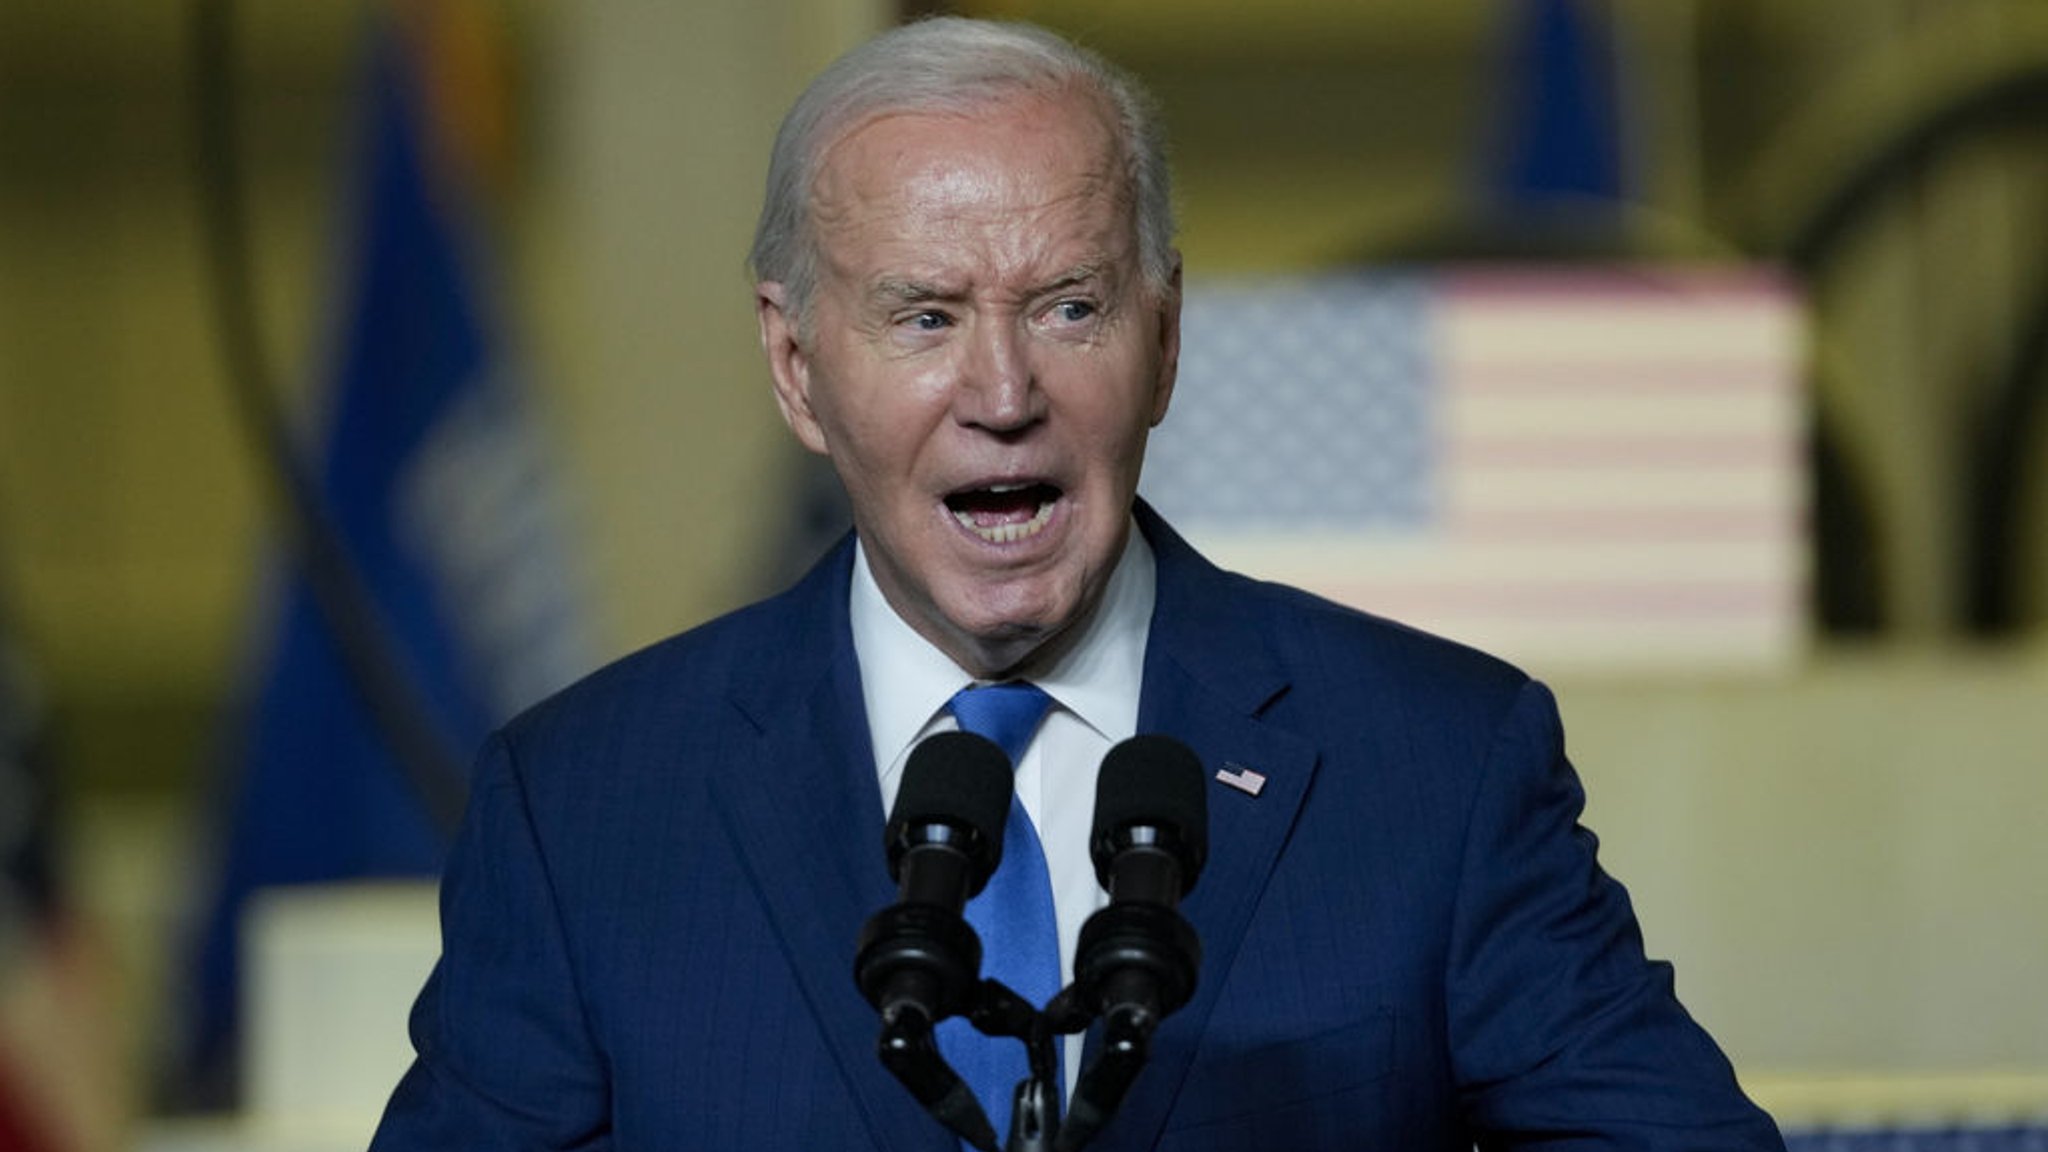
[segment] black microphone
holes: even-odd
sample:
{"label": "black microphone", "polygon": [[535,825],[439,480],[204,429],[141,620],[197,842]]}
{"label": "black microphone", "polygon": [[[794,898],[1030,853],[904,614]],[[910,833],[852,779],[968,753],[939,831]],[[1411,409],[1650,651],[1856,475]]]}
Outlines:
{"label": "black microphone", "polygon": [[864,995],[887,1018],[913,1008],[933,1023],[961,1011],[980,974],[980,943],[961,915],[967,899],[980,892],[1000,861],[1014,781],[1007,757],[990,741],[969,733],[940,733],[920,743],[910,754],[883,839],[891,877],[898,882],[898,902],[872,917],[863,930],[856,959],[856,979]]}
{"label": "black microphone", "polygon": [[1115,746],[1105,758],[1098,777],[1095,819],[1089,842],[1098,880],[1115,902],[1136,901],[1173,907],[1192,889],[1206,860],[1208,828],[1204,771],[1198,757],[1181,742],[1163,735],[1138,735]]}
{"label": "black microphone", "polygon": [[1202,950],[1196,934],[1176,906],[1194,885],[1207,857],[1206,778],[1199,758],[1181,742],[1161,735],[1141,735],[1114,746],[1101,765],[1090,851],[1097,875],[1112,900],[1084,924],[1076,954],[1074,990],[1083,1009],[1104,1019],[1103,1046],[1095,1064],[1082,1075],[1054,1148],[1059,1152],[1077,1150],[1107,1123],[1148,1056],[1150,1036],[1160,1020],[1186,1003],[1194,988]]}
{"label": "black microphone", "polygon": [[978,986],[982,952],[978,937],[961,915],[967,900],[981,891],[1001,860],[1004,830],[1014,788],[1009,758],[988,739],[962,732],[947,732],[927,738],[911,752],[883,838],[890,874],[898,883],[898,901],[872,916],[863,927],[853,968],[857,986],[882,1017],[878,1057],[931,1113],[977,1148],[994,1148],[993,1128],[971,1092],[939,1054],[931,1029],[941,1020],[970,1009]]}

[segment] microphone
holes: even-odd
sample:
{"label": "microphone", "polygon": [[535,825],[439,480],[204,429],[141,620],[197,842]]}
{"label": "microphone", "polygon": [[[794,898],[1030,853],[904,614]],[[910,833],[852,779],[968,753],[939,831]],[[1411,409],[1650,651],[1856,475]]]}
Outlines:
{"label": "microphone", "polygon": [[1198,757],[1181,742],[1163,735],[1138,735],[1115,746],[1105,758],[1098,777],[1096,814],[1089,845],[1098,880],[1115,901],[1136,901],[1172,907],[1192,889],[1206,860],[1208,828],[1204,771]]}
{"label": "microphone", "polygon": [[1207,858],[1206,775],[1198,757],[1181,742],[1161,735],[1140,735],[1114,746],[1101,765],[1090,851],[1098,879],[1112,899],[1084,924],[1076,954],[1074,989],[1081,1009],[1103,1017],[1105,1041],[1095,1064],[1082,1076],[1055,1145],[1056,1152],[1077,1150],[1107,1123],[1148,1056],[1150,1036],[1160,1020],[1186,1003],[1195,985],[1201,950],[1195,931],[1177,910],[1178,901],[1192,889]]}
{"label": "microphone", "polygon": [[1008,758],[990,741],[970,734],[953,732],[933,735],[911,751],[883,838],[891,878],[898,882],[898,902],[870,918],[861,935],[855,970],[860,990],[888,1021],[904,1011],[916,1011],[931,1024],[961,1011],[978,980],[981,944],[960,915],[968,899],[980,892],[1000,861],[1013,784]]}
{"label": "microphone", "polygon": [[993,1128],[970,1090],[944,1061],[933,1038],[934,1025],[971,1007],[978,986],[982,952],[978,937],[961,915],[967,900],[981,891],[1000,861],[1014,783],[1009,759],[992,741],[966,732],[932,735],[912,750],[883,836],[889,871],[898,886],[898,901],[869,918],[861,933],[854,966],[855,983],[882,1019],[877,1056],[933,1115],[978,1148],[995,1148]]}

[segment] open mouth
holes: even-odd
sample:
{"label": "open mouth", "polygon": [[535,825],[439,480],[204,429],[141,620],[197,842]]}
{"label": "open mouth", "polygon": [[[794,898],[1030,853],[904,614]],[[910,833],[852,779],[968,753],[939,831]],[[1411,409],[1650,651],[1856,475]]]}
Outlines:
{"label": "open mouth", "polygon": [[957,521],[984,540],[993,544],[1007,544],[1030,538],[1045,528],[1062,493],[1057,486],[1041,483],[1021,483],[962,490],[948,495],[944,503]]}

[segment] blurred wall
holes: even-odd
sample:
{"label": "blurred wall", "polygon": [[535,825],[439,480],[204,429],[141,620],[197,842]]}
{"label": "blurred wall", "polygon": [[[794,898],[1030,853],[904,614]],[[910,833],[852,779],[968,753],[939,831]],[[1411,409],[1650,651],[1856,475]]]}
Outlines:
{"label": "blurred wall", "polygon": [[550,14],[556,41],[545,49],[559,76],[542,111],[550,152],[544,176],[545,252],[536,253],[533,310],[578,475],[587,487],[590,532],[614,651],[644,643],[758,596],[769,555],[786,538],[797,448],[776,414],[754,327],[751,280],[745,265],[772,136],[784,110],[815,70],[894,16],[888,0],[735,0],[681,6],[656,0],[607,0]]}

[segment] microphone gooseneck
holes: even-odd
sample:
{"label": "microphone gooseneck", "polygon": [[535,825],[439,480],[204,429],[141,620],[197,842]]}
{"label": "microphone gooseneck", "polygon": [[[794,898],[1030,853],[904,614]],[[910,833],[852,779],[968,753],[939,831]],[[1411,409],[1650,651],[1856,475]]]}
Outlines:
{"label": "microphone gooseneck", "polygon": [[990,740],[955,731],[931,736],[912,750],[883,838],[890,874],[898,883],[898,901],[869,918],[861,934],[854,964],[855,983],[882,1018],[878,1057],[934,1116],[979,1149],[995,1149],[994,1130],[972,1092],[942,1058],[931,1031],[939,1021],[971,1010],[978,990],[982,953],[979,939],[961,915],[966,901],[984,887],[1001,860],[1004,828],[1013,789],[1009,759]]}
{"label": "microphone gooseneck", "polygon": [[1163,1018],[1185,1004],[1195,985],[1201,950],[1195,931],[1177,910],[1178,901],[1192,889],[1206,861],[1208,827],[1204,773],[1199,758],[1183,744],[1166,736],[1141,735],[1116,745],[1104,760],[1098,779],[1096,814],[1090,841],[1091,859],[1111,902],[1084,923],[1075,961],[1075,1007],[1104,1021],[1103,1046],[1095,1063],[1083,1074],[1054,1147],[1057,1152],[1075,1152],[1108,1122],[1147,1058],[1151,1034]]}

